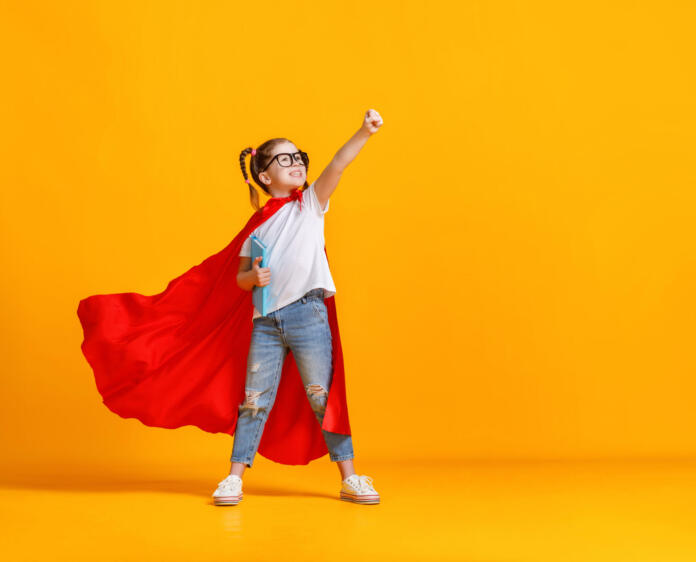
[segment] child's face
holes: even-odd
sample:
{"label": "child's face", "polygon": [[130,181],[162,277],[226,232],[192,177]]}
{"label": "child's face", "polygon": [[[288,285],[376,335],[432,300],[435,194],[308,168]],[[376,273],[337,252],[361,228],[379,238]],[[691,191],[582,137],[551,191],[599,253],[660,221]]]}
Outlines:
{"label": "child's face", "polygon": [[[265,170],[259,174],[259,178],[263,181],[267,187],[271,186],[282,189],[287,188],[291,189],[303,186],[306,180],[307,171],[304,164],[295,160],[288,166],[283,166],[276,157]],[[276,145],[273,150],[273,156],[284,153],[294,154],[300,151],[293,143],[284,142]]]}

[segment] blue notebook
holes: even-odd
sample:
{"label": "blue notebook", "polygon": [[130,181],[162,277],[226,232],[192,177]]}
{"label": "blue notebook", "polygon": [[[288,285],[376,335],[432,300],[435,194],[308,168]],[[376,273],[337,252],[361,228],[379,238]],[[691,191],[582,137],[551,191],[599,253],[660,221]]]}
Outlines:
{"label": "blue notebook", "polygon": [[[266,316],[269,302],[269,290],[270,284],[263,287],[254,286],[252,290],[252,300],[254,305],[262,316]],[[262,243],[260,239],[253,235],[250,236],[251,254],[251,258],[252,264],[257,257],[261,256],[262,258],[259,264],[259,267],[267,267],[267,255],[266,246]]]}

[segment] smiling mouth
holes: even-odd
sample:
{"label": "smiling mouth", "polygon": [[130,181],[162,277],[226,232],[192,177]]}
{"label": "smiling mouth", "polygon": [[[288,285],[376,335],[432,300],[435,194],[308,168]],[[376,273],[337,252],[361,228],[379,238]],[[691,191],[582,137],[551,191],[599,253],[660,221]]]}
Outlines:
{"label": "smiling mouth", "polygon": [[302,176],[302,172],[291,172],[290,175],[296,177],[300,177]]}

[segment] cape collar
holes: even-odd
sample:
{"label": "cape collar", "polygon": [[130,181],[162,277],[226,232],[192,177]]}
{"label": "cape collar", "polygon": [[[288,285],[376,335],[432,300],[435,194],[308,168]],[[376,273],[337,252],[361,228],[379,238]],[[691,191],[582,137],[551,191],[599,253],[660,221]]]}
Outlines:
{"label": "cape collar", "polygon": [[270,198],[260,210],[260,212],[264,218],[272,214],[279,207],[290,201],[299,200],[300,210],[302,209],[303,191],[296,187],[288,197],[278,197]]}

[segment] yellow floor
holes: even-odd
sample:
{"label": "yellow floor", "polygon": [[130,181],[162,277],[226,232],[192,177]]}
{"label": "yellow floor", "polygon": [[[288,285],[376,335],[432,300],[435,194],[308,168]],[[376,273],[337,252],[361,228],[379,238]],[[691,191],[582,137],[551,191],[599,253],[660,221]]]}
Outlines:
{"label": "yellow floor", "polygon": [[2,477],[0,512],[2,535],[0,555],[4,561],[62,560],[71,561],[194,560],[328,560],[417,560],[598,562],[696,562],[696,462],[447,462],[440,464],[359,462],[357,472],[371,475],[383,502],[379,505],[358,505],[338,500],[339,474],[327,456],[302,467],[279,465],[257,455],[254,467],[245,472],[244,499],[238,506],[214,507],[210,495],[228,469],[228,464],[152,471],[142,474],[120,470],[51,470],[48,461],[43,474],[36,470],[15,471]]}

